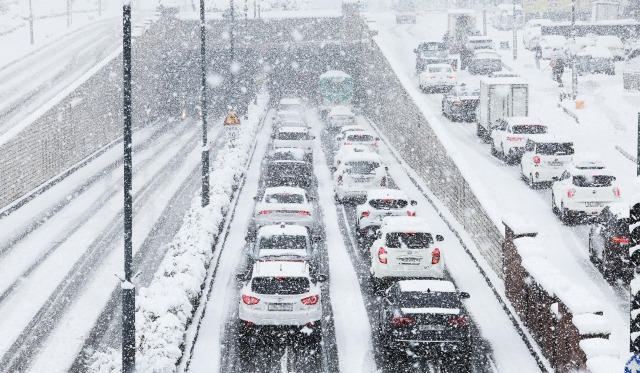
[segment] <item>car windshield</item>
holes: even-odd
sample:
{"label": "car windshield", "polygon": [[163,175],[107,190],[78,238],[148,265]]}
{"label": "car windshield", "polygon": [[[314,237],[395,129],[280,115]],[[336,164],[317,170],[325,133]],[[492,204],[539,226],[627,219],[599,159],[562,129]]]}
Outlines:
{"label": "car windshield", "polygon": [[405,308],[460,308],[461,304],[456,294],[452,292],[400,292],[398,296],[398,306]]}
{"label": "car windshield", "polygon": [[304,203],[304,198],[301,194],[280,193],[275,194],[271,194],[266,196],[265,201],[269,203],[293,203],[300,204]]}
{"label": "car windshield", "polygon": [[542,125],[517,125],[512,127],[512,132],[515,134],[542,134],[547,133],[547,127]]}
{"label": "car windshield", "polygon": [[451,67],[439,66],[431,66],[433,67],[429,67],[429,72],[434,73],[447,73],[452,72],[452,71]]}
{"label": "car windshield", "polygon": [[400,232],[393,233],[387,233],[386,238],[386,246],[390,248],[401,248],[403,244],[411,249],[415,249],[426,248],[433,242],[432,237],[430,233]]}
{"label": "car windshield", "polygon": [[459,88],[457,92],[459,96],[478,96],[480,95],[480,91],[466,88]]}
{"label": "car windshield", "polygon": [[294,175],[301,177],[310,176],[311,172],[310,167],[306,164],[302,162],[286,162],[284,163],[276,163],[269,166],[267,174],[268,176],[273,178],[284,177],[290,177]]}
{"label": "car windshield", "polygon": [[370,142],[374,141],[374,137],[370,135],[362,134],[358,134],[360,135],[351,135],[347,136],[346,140],[350,142]]}
{"label": "car windshield", "polygon": [[574,153],[573,143],[540,143],[537,147],[537,153],[544,155],[573,155]]}
{"label": "car windshield", "polygon": [[306,242],[306,237],[301,235],[281,235],[279,234],[268,237],[261,237],[258,244],[260,250],[274,250],[278,249],[297,250],[306,250],[307,245]]}
{"label": "car windshield", "polygon": [[282,140],[308,140],[309,138],[307,133],[301,132],[278,132],[277,137],[277,139]]}
{"label": "car windshield", "polygon": [[304,294],[310,290],[310,283],[308,278],[304,277],[286,277],[255,277],[252,281],[251,288],[254,293],[261,294],[270,294],[285,295]]}
{"label": "car windshield", "polygon": [[287,151],[278,151],[273,154],[273,159],[276,160],[298,160],[298,158],[293,152]]}
{"label": "car windshield", "polygon": [[380,163],[376,162],[368,161],[357,161],[353,162],[348,162],[346,170],[345,168],[346,173],[353,174],[371,174],[375,173],[375,170],[380,167]]}
{"label": "car windshield", "polygon": [[378,209],[383,209],[387,210],[392,209],[398,209],[406,207],[408,203],[406,200],[400,199],[372,199],[369,203],[373,208]]}
{"label": "car windshield", "polygon": [[611,186],[616,177],[604,175],[574,175],[573,178],[573,185],[580,187],[606,187]]}

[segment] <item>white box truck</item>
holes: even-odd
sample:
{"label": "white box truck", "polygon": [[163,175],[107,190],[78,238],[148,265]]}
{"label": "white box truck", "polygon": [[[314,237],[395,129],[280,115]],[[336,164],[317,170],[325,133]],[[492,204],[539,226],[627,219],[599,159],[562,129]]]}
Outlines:
{"label": "white box truck", "polygon": [[522,77],[483,77],[480,81],[480,98],[476,113],[477,123],[477,135],[484,140],[488,142],[490,138],[490,132],[497,121],[505,117],[524,116],[528,116],[528,83]]}

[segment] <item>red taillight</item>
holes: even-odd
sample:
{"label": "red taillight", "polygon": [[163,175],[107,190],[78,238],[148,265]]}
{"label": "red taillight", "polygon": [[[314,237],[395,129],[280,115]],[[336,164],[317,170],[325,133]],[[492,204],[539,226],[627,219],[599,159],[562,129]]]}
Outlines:
{"label": "red taillight", "polygon": [[333,116],[330,116],[329,119],[334,119]]}
{"label": "red taillight", "polygon": [[629,238],[623,237],[613,237],[612,240],[614,244],[629,244],[630,242]]}
{"label": "red taillight", "polygon": [[262,210],[264,211],[260,211],[259,214],[260,215],[267,215],[271,213],[273,211],[267,210]]}
{"label": "red taillight", "polygon": [[411,211],[407,211],[407,215],[410,216],[416,216],[416,213]]}
{"label": "red taillight", "polygon": [[456,101],[455,100],[454,105],[459,106],[462,104],[461,101]]}
{"label": "red taillight", "polygon": [[341,175],[339,175],[337,179],[338,183],[338,184],[342,185],[343,181],[343,176]]}
{"label": "red taillight", "polygon": [[392,320],[392,325],[395,327],[401,327],[415,323],[415,319],[408,317],[395,316]]}
{"label": "red taillight", "polygon": [[456,79],[456,76],[448,76],[449,79]]}
{"label": "red taillight", "polygon": [[350,145],[350,143],[348,142],[344,142],[344,145]]}
{"label": "red taillight", "polygon": [[306,305],[314,305],[318,303],[319,299],[319,295],[316,295],[312,296],[305,298],[302,299],[301,302]]}
{"label": "red taillight", "polygon": [[372,142],[371,145],[375,147],[377,147],[377,142]]}
{"label": "red taillight", "polygon": [[533,160],[534,164],[538,165],[538,163],[539,165],[541,161],[539,156],[534,156]]}
{"label": "red taillight", "polygon": [[430,79],[434,79],[437,77],[433,76],[428,76],[425,78]]}
{"label": "red taillight", "polygon": [[449,323],[455,327],[465,327],[469,325],[468,319],[466,317],[462,316],[460,317],[453,317],[448,320]]}
{"label": "red taillight", "polygon": [[440,250],[437,248],[435,248],[432,253],[432,262],[430,263],[434,264],[434,265],[439,263],[440,259]]}
{"label": "red taillight", "polygon": [[361,217],[366,217],[370,216],[370,211],[365,211],[361,213]]}
{"label": "red taillight", "polygon": [[255,305],[255,304],[259,303],[260,300],[258,298],[247,295],[242,295],[242,299],[245,304],[248,305]]}
{"label": "red taillight", "polygon": [[386,176],[383,176],[380,183],[380,186],[386,186],[387,182],[387,180]]}
{"label": "red taillight", "polygon": [[507,140],[510,141],[519,141],[523,140],[523,137],[515,137],[507,136]]}
{"label": "red taillight", "polygon": [[620,189],[618,187],[614,187],[613,190],[614,196],[616,197],[620,197],[621,195]]}
{"label": "red taillight", "polygon": [[568,189],[567,192],[567,197],[569,198],[573,198],[575,195],[576,190],[574,189]]}
{"label": "red taillight", "polygon": [[354,119],[354,116],[349,116],[349,119],[352,120]]}
{"label": "red taillight", "polygon": [[308,216],[310,213],[307,211],[299,211],[298,213],[299,215],[303,215]]}
{"label": "red taillight", "polygon": [[380,247],[378,251],[378,256],[380,263],[385,264],[387,264],[387,251],[382,247]]}

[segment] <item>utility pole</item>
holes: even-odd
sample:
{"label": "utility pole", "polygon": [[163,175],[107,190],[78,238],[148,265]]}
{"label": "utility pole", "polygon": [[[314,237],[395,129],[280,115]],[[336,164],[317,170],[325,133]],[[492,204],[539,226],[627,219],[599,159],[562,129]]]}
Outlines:
{"label": "utility pole", "polygon": [[135,352],[136,348],[135,335],[135,288],[132,282],[132,203],[132,136],[131,121],[132,114],[131,105],[131,4],[128,0],[123,3],[123,92],[124,130],[123,142],[124,146],[124,271],[125,277],[121,284],[122,294],[122,365],[124,373],[133,373],[135,369]]}
{"label": "utility pole", "polygon": [[200,0],[200,19],[201,23],[200,27],[201,33],[201,101],[203,140],[202,147],[202,207],[209,205],[209,151],[207,137],[207,120],[206,69],[205,36],[205,13],[204,0]]}
{"label": "utility pole", "polygon": [[254,0],[253,3],[253,17],[255,20],[256,16],[256,0]]}
{"label": "utility pole", "polygon": [[30,44],[33,45],[34,43],[34,19],[32,7],[32,0],[29,0],[29,8],[30,14],[29,18],[30,30]]}
{"label": "utility pole", "polygon": [[[577,96],[577,89],[578,83],[576,65],[575,52],[571,51],[572,75],[572,97],[574,101]],[[575,0],[572,0],[571,3],[572,12],[571,31],[571,35],[573,38],[575,44],[576,33],[575,24]]]}
{"label": "utility pole", "polygon": [[487,18],[486,4],[486,0],[485,1],[483,5],[483,36],[486,36],[487,34]]}
{"label": "utility pole", "polygon": [[517,58],[517,37],[516,16],[516,0],[513,0],[512,5],[513,3],[513,59],[516,60]]}
{"label": "utility pole", "polygon": [[67,23],[68,27],[71,27],[72,25],[72,0],[67,0]]}

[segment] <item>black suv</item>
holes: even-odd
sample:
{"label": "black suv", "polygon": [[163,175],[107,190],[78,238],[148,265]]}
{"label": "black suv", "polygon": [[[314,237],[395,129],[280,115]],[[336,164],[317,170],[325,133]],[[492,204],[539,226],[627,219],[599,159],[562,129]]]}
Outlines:
{"label": "black suv", "polygon": [[633,277],[633,271],[640,263],[640,251],[637,246],[640,242],[640,227],[636,227],[631,231],[631,227],[640,221],[640,202],[630,209],[625,204],[617,203],[603,209],[596,219],[595,224],[591,227],[589,235],[589,253],[590,259],[601,272],[607,281],[612,282],[621,281],[627,284]]}

